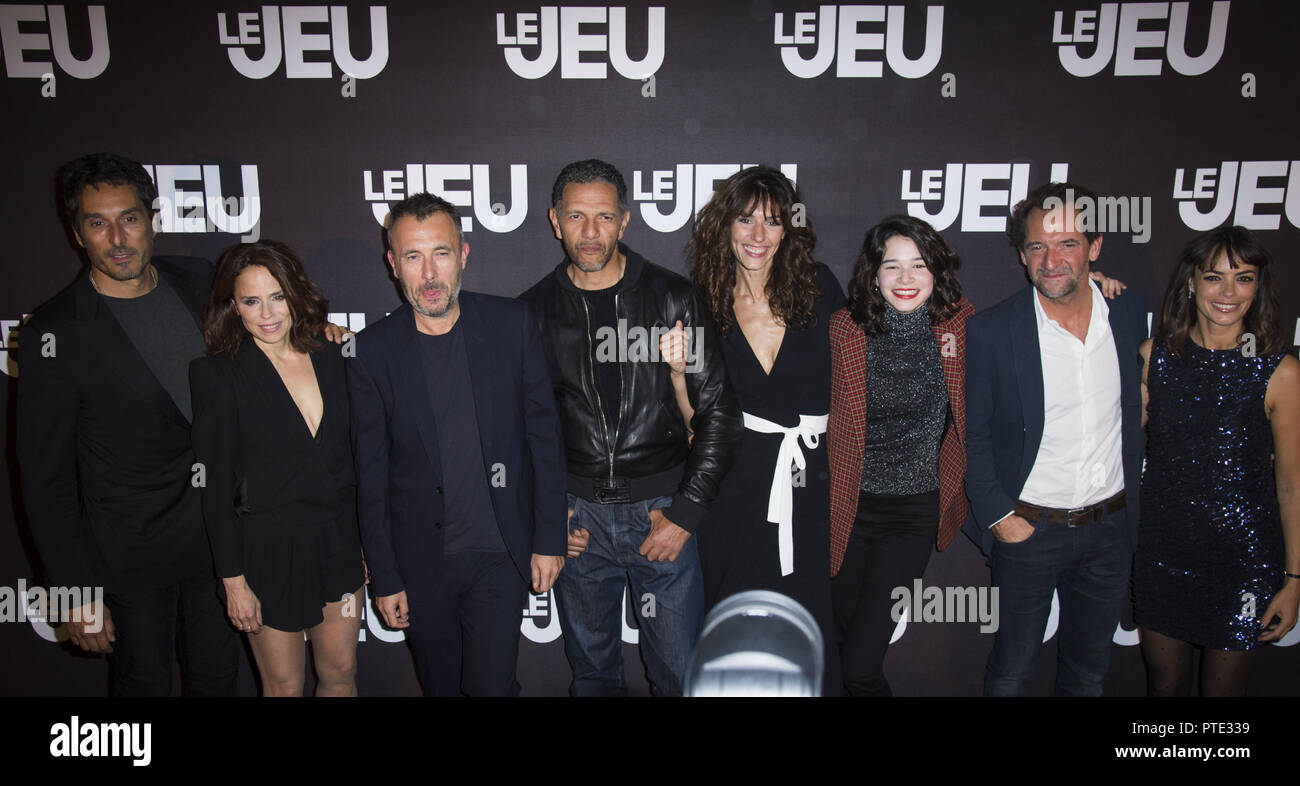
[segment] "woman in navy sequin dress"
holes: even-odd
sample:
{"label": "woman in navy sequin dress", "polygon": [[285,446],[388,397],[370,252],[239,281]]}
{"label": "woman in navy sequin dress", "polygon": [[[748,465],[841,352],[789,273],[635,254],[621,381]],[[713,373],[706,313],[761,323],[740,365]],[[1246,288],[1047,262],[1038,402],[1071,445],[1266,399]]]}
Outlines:
{"label": "woman in navy sequin dress", "polygon": [[1300,594],[1300,362],[1286,351],[1268,252],[1242,227],[1225,227],[1192,240],[1183,251],[1165,297],[1159,335],[1142,346],[1148,438],[1147,463],[1142,484],[1141,532],[1134,568],[1134,590],[1150,695],[1187,695],[1191,689],[1191,647],[1202,647],[1200,690],[1202,695],[1244,695],[1255,644],[1278,640],[1295,625]]}

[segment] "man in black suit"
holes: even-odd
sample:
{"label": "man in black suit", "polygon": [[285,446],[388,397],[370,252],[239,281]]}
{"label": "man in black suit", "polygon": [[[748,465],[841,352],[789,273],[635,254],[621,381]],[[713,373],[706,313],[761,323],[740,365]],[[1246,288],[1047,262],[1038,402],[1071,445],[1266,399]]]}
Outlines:
{"label": "man in black suit", "polygon": [[419,193],[392,206],[388,221],[389,264],[409,303],[358,334],[355,358],[348,363],[360,526],[376,604],[387,626],[406,630],[426,695],[517,695],[516,666],[521,611],[529,583],[538,594],[549,590],[563,565],[567,539],[562,437],[540,336],[527,306],[516,300],[460,291],[461,274],[468,256],[456,208],[441,198]]}
{"label": "man in black suit", "polygon": [[50,585],[104,587],[104,609],[92,600],[67,623],[71,641],[89,652],[113,653],[115,694],[169,696],[176,637],[180,638],[183,685],[186,695],[232,695],[236,683],[238,643],[224,616],[205,536],[190,436],[189,362],[205,351],[200,326],[212,271],[204,260],[152,257],[157,190],[141,164],[115,154],[93,154],[71,161],[59,170],[66,219],[91,265],[71,286],[37,309],[20,334],[17,445],[24,501]]}

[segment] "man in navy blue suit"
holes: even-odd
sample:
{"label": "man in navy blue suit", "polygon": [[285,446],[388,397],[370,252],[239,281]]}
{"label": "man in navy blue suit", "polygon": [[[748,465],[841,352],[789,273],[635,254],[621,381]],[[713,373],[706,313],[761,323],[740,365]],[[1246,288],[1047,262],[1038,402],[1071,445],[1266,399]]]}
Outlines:
{"label": "man in navy blue suit", "polygon": [[1037,188],[1012,210],[1010,235],[1032,285],[969,320],[966,357],[967,433],[966,489],[972,505],[965,529],[990,557],[993,585],[999,588],[999,623],[985,681],[985,695],[1024,695],[1036,668],[1055,591],[1060,603],[1056,692],[1062,695],[1100,695],[1108,665],[1111,645],[1127,590],[1138,525],[1138,491],[1142,463],[1139,342],[1146,336],[1146,305],[1135,293],[1108,302],[1088,276],[1101,251],[1102,238],[1088,223],[1087,205],[1098,206],[1095,194],[1072,183],[1052,183]]}
{"label": "man in navy blue suit", "polygon": [[356,353],[349,366],[354,448],[358,477],[358,510],[373,595],[386,626],[407,631],[425,693],[435,695],[517,695],[516,667],[520,614],[529,584],[538,593],[548,592],[562,568],[567,540],[564,453],[551,383],[535,320],[523,302],[459,290],[468,252],[456,207],[435,195],[416,194],[392,206],[387,226],[388,262],[409,303],[357,335]]}

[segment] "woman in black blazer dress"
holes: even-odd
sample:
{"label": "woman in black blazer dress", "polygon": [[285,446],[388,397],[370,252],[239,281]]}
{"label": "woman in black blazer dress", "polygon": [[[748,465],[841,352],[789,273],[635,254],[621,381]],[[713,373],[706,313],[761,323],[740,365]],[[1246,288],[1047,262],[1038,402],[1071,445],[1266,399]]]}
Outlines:
{"label": "woman in black blazer dress", "polygon": [[321,337],[327,306],[289,247],[272,240],[232,247],[219,261],[203,321],[209,356],[195,360],[190,369],[194,416],[192,436],[202,489],[204,515],[216,569],[223,582],[229,619],[249,637],[266,696],[301,695],[305,678],[304,630],[311,640],[319,695],[355,695],[355,663],[364,574],[355,510],[355,478],[348,431],[350,422],[342,352]]}

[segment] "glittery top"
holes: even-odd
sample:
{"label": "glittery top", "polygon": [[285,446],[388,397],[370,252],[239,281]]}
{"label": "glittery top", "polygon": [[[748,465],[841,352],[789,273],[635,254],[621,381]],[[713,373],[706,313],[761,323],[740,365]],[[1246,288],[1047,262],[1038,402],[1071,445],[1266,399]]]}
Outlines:
{"label": "glittery top", "polygon": [[[1171,355],[1162,343],[1152,346],[1148,376],[1149,402],[1147,473],[1164,477],[1163,485],[1204,496],[1205,514],[1215,517],[1241,515],[1247,507],[1261,506],[1276,518],[1276,496],[1272,463],[1273,435],[1263,404],[1269,378],[1281,361],[1282,353],[1250,358],[1237,349],[1209,350],[1188,339],[1179,357]],[[1216,491],[1208,496],[1199,493],[1203,488]]]}
{"label": "glittery top", "polygon": [[1221,649],[1246,649],[1253,645],[1265,605],[1281,583],[1284,555],[1273,467],[1273,435],[1263,404],[1268,382],[1284,353],[1252,357],[1238,349],[1209,350],[1188,339],[1178,357],[1157,341],[1151,349],[1147,381],[1149,390],[1147,460],[1141,488],[1141,528],[1134,576],[1140,623],[1167,635]]}
{"label": "glittery top", "polygon": [[861,488],[868,493],[898,495],[925,493],[938,488],[938,451],[946,423],[948,399],[938,348],[933,334],[928,303],[903,314],[886,303],[885,321],[887,332],[868,337],[866,344],[866,422],[864,432],[864,458]]}

